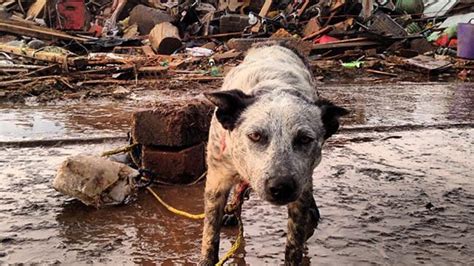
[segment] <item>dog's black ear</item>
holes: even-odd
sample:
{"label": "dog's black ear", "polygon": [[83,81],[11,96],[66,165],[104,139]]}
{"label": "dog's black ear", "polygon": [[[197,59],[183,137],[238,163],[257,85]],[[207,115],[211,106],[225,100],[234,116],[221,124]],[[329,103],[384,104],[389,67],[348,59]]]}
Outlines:
{"label": "dog's black ear", "polygon": [[321,117],[323,124],[325,128],[325,134],[324,138],[327,139],[337,131],[339,127],[339,117],[349,114],[349,111],[346,109],[335,105],[331,102],[327,100],[317,100],[316,105],[320,107],[321,111]]}
{"label": "dog's black ear", "polygon": [[206,98],[210,100],[213,104],[217,106],[216,116],[217,120],[221,123],[224,128],[231,131],[235,128],[237,121],[241,114],[250,104],[254,102],[254,97],[246,94],[239,90],[228,90],[226,91],[221,91],[209,93],[205,93]]}

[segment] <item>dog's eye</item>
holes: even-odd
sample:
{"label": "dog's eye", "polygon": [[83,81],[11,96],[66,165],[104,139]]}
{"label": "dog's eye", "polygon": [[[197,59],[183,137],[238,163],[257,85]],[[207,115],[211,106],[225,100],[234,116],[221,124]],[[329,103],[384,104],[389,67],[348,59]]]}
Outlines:
{"label": "dog's eye", "polygon": [[256,132],[252,133],[251,133],[247,135],[250,140],[254,142],[258,142],[262,140],[262,135],[260,133]]}
{"label": "dog's eye", "polygon": [[303,136],[298,136],[296,139],[296,143],[298,144],[305,145],[311,143],[314,139],[312,137],[301,135]]}

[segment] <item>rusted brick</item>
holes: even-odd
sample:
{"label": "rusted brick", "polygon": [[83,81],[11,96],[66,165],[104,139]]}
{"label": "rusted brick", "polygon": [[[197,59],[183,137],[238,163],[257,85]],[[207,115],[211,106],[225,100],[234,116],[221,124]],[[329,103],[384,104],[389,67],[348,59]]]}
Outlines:
{"label": "rusted brick", "polygon": [[139,111],[133,114],[132,131],[132,135],[135,141],[144,145],[152,145],[176,147],[187,147],[207,140],[210,123],[214,107],[204,99],[198,98],[190,99],[175,100],[168,102],[164,102],[157,104],[155,108]]}
{"label": "rusted brick", "polygon": [[205,146],[204,142],[178,151],[167,148],[147,146],[143,146],[142,155],[142,167],[155,173],[161,181],[169,182],[174,184],[179,183],[189,183],[202,175],[205,170]]}

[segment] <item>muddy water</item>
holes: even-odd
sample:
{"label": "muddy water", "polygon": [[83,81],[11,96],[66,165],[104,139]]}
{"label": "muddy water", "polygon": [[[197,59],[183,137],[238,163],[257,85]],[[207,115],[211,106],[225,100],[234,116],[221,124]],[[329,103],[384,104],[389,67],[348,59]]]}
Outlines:
{"label": "muddy water", "polygon": [[[305,262],[313,264],[399,264],[411,265],[417,263],[445,265],[474,263],[474,189],[472,159],[474,131],[471,125],[463,128],[433,129],[390,132],[340,134],[329,142],[324,151],[324,159],[314,174],[314,195],[319,206],[322,218],[319,228],[309,241]],[[167,212],[144,190],[132,204],[97,210],[87,207],[54,191],[50,186],[56,168],[67,156],[84,152],[95,154],[122,144],[117,142],[99,144],[24,148],[0,146],[0,263],[134,264],[194,264],[198,259],[201,222],[177,217]],[[391,88],[345,86],[324,88],[323,95],[336,95],[338,101],[361,113],[346,121],[345,126],[420,124],[473,123],[472,112],[474,99],[472,86],[431,84],[420,86],[395,86]],[[29,106],[3,109],[0,118],[2,140],[121,134],[127,130],[127,112],[137,107],[132,104],[109,109],[114,103],[95,104],[108,118],[99,122],[101,115],[88,120],[87,110],[95,109],[88,106],[74,105],[73,111],[61,112],[65,108]],[[284,207],[270,206],[253,195],[244,205],[245,242],[231,262],[243,265],[280,264],[283,259],[286,212]],[[202,184],[191,187],[154,187],[166,200],[176,207],[196,213],[202,210]],[[33,131],[28,128],[15,135],[15,127],[23,127],[22,122],[32,120],[42,124],[44,119],[57,126],[44,126],[45,130]],[[237,233],[237,228],[227,228],[222,233],[221,255],[229,248]],[[75,112],[84,114],[76,120],[71,118]],[[41,119],[33,120],[38,112]]]}

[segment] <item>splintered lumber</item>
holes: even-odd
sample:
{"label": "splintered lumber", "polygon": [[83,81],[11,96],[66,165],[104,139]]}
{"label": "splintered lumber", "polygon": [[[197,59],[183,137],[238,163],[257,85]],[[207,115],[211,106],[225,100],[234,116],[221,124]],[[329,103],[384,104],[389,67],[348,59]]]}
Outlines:
{"label": "splintered lumber", "polygon": [[0,69],[7,68],[12,68],[33,69],[39,69],[45,67],[43,66],[33,65],[17,64],[12,64],[10,65],[0,65]]}
{"label": "splintered lumber", "polygon": [[89,39],[83,37],[73,36],[60,31],[54,30],[52,29],[23,22],[11,20],[4,20],[0,19],[0,32],[7,32],[12,34],[32,37],[44,40],[72,40],[80,42],[85,42],[89,40]]}
{"label": "splintered lumber", "polygon": [[179,35],[179,31],[175,26],[168,22],[162,22],[154,27],[151,31],[149,35],[150,44],[155,51],[159,54],[167,54],[167,55],[171,54],[181,47],[182,45]]}
{"label": "splintered lumber", "polygon": [[[261,17],[265,17],[268,13],[273,2],[273,0],[265,0],[265,1],[259,13],[260,18]],[[260,22],[257,22],[251,29],[252,32],[257,32],[260,30],[260,26],[261,26]]]}
{"label": "splintered lumber", "polygon": [[334,28],[329,26],[327,27],[325,27],[308,35],[303,38],[302,39],[302,40],[306,40],[311,39],[319,35],[324,34],[332,30]]}
{"label": "splintered lumber", "polygon": [[381,44],[378,42],[369,40],[366,38],[360,37],[362,38],[356,38],[337,41],[321,44],[314,44],[312,48],[312,50],[323,50],[328,49],[347,48],[363,46],[373,46]]}
{"label": "splintered lumber", "polygon": [[27,12],[27,18],[30,19],[34,19],[38,17],[38,16],[44,8],[47,2],[47,0],[36,0],[30,7]]}
{"label": "splintered lumber", "polygon": [[35,81],[50,80],[57,80],[62,78],[61,76],[57,75],[52,75],[50,76],[45,76],[35,77],[20,79],[13,80],[3,81],[0,82],[0,88],[2,87],[9,86],[15,84],[22,83],[26,83]]}
{"label": "splintered lumber", "polygon": [[23,57],[25,57],[48,62],[57,63],[64,66],[74,66],[79,68],[83,66],[87,63],[87,59],[84,57],[71,56],[69,55],[44,51],[38,51],[38,50],[25,47],[21,47],[4,44],[0,44],[0,52],[3,52]]}
{"label": "splintered lumber", "polygon": [[167,66],[143,66],[138,68],[138,72],[145,73],[160,73],[165,72],[169,69],[168,68]]}

